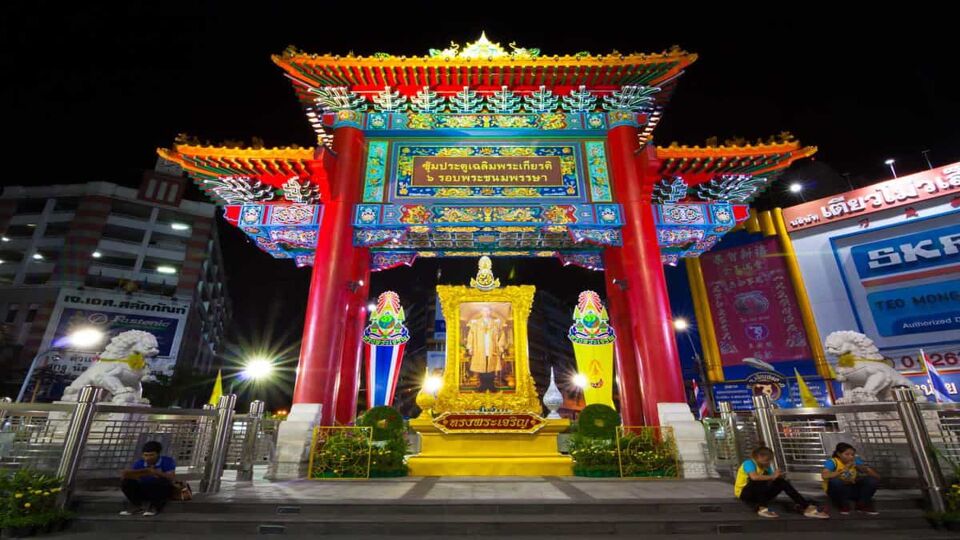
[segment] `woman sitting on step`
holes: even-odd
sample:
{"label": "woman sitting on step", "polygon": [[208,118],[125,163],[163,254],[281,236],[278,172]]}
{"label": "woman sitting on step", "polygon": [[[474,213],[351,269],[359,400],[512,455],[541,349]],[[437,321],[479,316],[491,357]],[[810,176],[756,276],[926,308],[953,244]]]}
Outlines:
{"label": "woman sitting on step", "polygon": [[803,515],[811,518],[826,519],[830,516],[822,512],[811,502],[804,498],[784,477],[782,471],[774,469],[772,464],[773,452],[769,447],[761,446],[753,451],[750,459],[743,462],[738,470],[734,490],[735,496],[745,503],[752,506],[760,517],[769,518],[775,518],[779,517],[777,513],[769,509],[769,503],[775,499],[781,492],[785,492],[794,502],[798,509],[803,509]]}
{"label": "woman sitting on step", "polygon": [[823,480],[823,488],[831,500],[833,505],[842,516],[850,513],[849,501],[856,501],[856,510],[869,515],[879,515],[873,505],[872,498],[877,489],[880,476],[875,470],[867,466],[860,457],[856,455],[856,450],[851,444],[841,442],[837,445],[832,457],[824,462],[823,469],[821,476]]}

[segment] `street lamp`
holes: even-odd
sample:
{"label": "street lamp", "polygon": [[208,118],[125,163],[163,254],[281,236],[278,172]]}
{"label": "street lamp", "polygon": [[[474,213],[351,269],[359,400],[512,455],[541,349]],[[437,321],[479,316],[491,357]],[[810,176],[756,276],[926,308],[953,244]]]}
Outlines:
{"label": "street lamp", "polygon": [[101,330],[91,327],[84,327],[77,330],[68,335],[58,343],[36,354],[33,358],[16,400],[18,402],[22,402],[27,388],[36,368],[40,358],[46,359],[47,355],[54,351],[67,349],[70,346],[82,349],[86,349],[99,343],[104,339],[105,335]]}
{"label": "street lamp", "polygon": [[895,160],[891,158],[884,161],[885,164],[889,167],[894,178],[897,178],[897,174],[894,166]]}
{"label": "street lamp", "polygon": [[789,192],[800,197],[801,201],[806,201],[802,193],[804,189],[804,185],[799,182],[794,182],[789,184],[788,188]]}
{"label": "street lamp", "polygon": [[261,357],[249,360],[245,365],[242,374],[245,379],[255,381],[263,379],[267,377],[272,373],[274,366],[270,360]]}
{"label": "street lamp", "polygon": [[690,325],[686,318],[678,318],[673,321],[673,325],[676,331],[685,335],[693,352],[693,357],[703,384],[704,396],[711,412],[716,410],[713,401],[712,390],[712,386],[711,382],[707,376],[703,362],[696,347],[689,331]]}

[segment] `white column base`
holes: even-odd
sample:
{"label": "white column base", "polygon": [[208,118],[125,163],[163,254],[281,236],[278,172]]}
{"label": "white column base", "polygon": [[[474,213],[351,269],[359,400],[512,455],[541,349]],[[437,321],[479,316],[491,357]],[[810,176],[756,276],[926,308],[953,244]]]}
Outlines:
{"label": "white column base", "polygon": [[668,426],[672,428],[677,445],[683,478],[692,479],[703,479],[720,476],[710,465],[706,436],[703,425],[695,419],[687,403],[658,403],[658,413],[661,426]]}
{"label": "white column base", "polygon": [[320,423],[322,404],[316,403],[301,403],[292,405],[288,418],[280,424],[275,451],[265,478],[274,481],[307,478],[310,447],[314,428]]}

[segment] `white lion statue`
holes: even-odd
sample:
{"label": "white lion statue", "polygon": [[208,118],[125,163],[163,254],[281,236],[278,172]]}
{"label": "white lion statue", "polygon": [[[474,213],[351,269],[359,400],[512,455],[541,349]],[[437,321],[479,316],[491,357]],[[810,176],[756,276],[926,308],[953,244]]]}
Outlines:
{"label": "white lion statue", "polygon": [[64,392],[61,401],[77,401],[80,390],[84,387],[90,385],[103,388],[107,394],[103,399],[116,404],[149,404],[143,397],[141,381],[150,373],[146,361],[159,353],[157,338],[148,332],[136,330],[130,330],[121,333],[111,339],[97,361],[84,371]]}
{"label": "white lion statue", "polygon": [[837,357],[836,379],[842,383],[843,396],[837,400],[837,404],[846,404],[894,400],[892,388],[900,386],[914,387],[913,383],[891,366],[886,358],[882,356],[873,341],[865,335],[854,331],[836,331],[827,336],[824,346],[827,353]]}

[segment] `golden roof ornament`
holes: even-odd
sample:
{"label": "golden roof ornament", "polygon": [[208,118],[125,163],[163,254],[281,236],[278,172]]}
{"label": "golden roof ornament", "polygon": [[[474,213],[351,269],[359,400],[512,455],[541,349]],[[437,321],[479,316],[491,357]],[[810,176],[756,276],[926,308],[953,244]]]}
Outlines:
{"label": "golden roof ornament", "polygon": [[429,49],[429,56],[433,58],[441,58],[449,60],[458,59],[490,59],[506,57],[529,59],[539,56],[541,50],[534,48],[519,48],[512,41],[509,45],[512,51],[508,52],[500,44],[489,41],[482,31],[480,38],[475,42],[466,44],[462,49],[459,44],[451,42],[451,46],[443,50]]}
{"label": "golden roof ornament", "polygon": [[478,272],[476,278],[471,278],[470,282],[470,286],[484,292],[492,290],[500,287],[499,279],[495,278],[492,272],[492,260],[487,256],[483,256],[479,259],[478,266]]}

